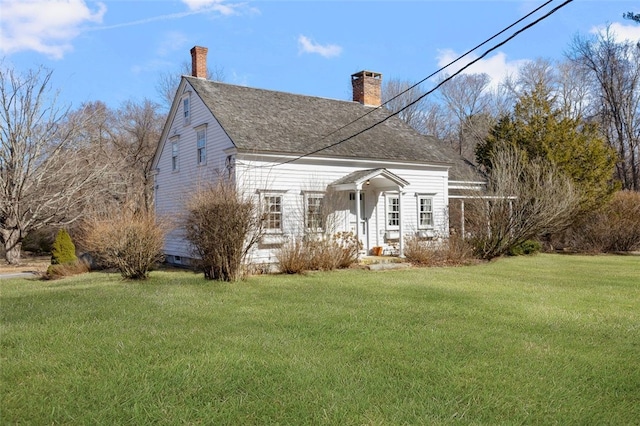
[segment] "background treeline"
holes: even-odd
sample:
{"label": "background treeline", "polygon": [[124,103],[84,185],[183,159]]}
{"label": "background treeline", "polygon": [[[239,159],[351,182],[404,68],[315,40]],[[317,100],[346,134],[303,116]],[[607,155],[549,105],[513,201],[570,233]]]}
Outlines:
{"label": "background treeline", "polygon": [[[633,237],[623,244],[610,235],[616,228],[625,229],[624,236],[635,235],[640,177],[640,43],[619,40],[609,28],[597,35],[575,38],[562,61],[540,59],[525,63],[516,74],[496,83],[485,74],[461,74],[450,78],[443,76],[438,91],[413,104],[427,89],[393,78],[386,80],[382,89],[385,106],[421,133],[433,135],[468,161],[488,182],[486,194],[497,200],[490,203],[480,201],[468,209],[469,232],[476,239],[475,254],[486,259],[511,252],[514,247],[533,239],[545,243],[546,247],[593,251],[638,249],[639,242]],[[180,72],[159,77],[158,90],[162,104],[149,100],[129,101],[113,108],[97,100],[72,108],[60,104],[57,93],[50,85],[52,71],[41,68],[20,72],[2,64],[0,71],[0,249],[8,263],[18,263],[23,246],[30,251],[49,251],[58,228],[68,228],[73,236],[79,223],[125,214],[140,218],[153,212],[153,172],[150,167]],[[215,80],[225,80],[222,72],[216,69]],[[606,220],[610,226],[594,226]]]}

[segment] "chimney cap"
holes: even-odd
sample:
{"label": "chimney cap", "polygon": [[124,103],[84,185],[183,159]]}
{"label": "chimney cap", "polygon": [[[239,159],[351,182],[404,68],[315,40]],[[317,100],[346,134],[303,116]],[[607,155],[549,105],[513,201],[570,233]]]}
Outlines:
{"label": "chimney cap", "polygon": [[367,106],[375,106],[377,107],[381,105],[381,90],[382,74],[376,72],[364,70],[351,75],[353,94],[353,100]]}
{"label": "chimney cap", "polygon": [[356,79],[364,77],[369,77],[377,79],[381,79],[382,78],[382,74],[377,72],[363,70],[358,72],[351,75],[352,79]]}

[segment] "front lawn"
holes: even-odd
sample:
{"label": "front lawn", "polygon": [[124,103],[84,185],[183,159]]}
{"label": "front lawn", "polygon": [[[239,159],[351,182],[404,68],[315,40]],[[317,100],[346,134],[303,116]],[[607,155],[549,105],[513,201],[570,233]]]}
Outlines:
{"label": "front lawn", "polygon": [[291,276],[259,276],[234,284],[208,282],[193,272],[153,272],[150,282],[123,282],[118,275],[94,273],[56,281],[0,280],[0,382],[0,424],[285,424],[376,425],[419,424],[574,424],[621,425],[636,424],[640,418],[640,256],[578,256],[540,255],[533,257],[508,258],[487,264],[454,268],[430,268],[380,272],[351,270]]}

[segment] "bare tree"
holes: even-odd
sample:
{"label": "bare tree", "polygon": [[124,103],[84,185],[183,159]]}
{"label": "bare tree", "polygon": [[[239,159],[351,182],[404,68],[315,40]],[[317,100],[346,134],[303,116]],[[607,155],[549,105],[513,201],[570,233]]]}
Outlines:
{"label": "bare tree", "polygon": [[420,133],[425,133],[424,122],[424,111],[426,104],[426,99],[424,98],[417,102],[411,105],[412,102],[424,95],[424,91],[419,86],[415,86],[412,82],[395,79],[391,79],[383,83],[382,94],[382,100],[385,107],[393,113],[398,112],[398,118],[404,121]]}
{"label": "bare tree", "polygon": [[557,74],[558,86],[556,90],[557,96],[557,107],[565,118],[574,119],[582,119],[589,116],[589,106],[595,103],[594,98],[588,84],[584,84],[588,79],[586,72],[583,68],[570,61],[564,61],[557,64]]}
{"label": "bare tree", "polygon": [[121,181],[126,183],[126,199],[137,206],[137,210],[148,212],[153,208],[153,176],[150,168],[158,141],[165,121],[165,115],[159,112],[161,106],[149,100],[145,100],[140,103],[135,103],[131,101],[126,102],[118,111],[116,117],[118,130],[118,134],[114,136],[113,141],[115,152],[114,157],[118,159],[120,164]]}
{"label": "bare tree", "polygon": [[429,97],[425,97],[411,106],[410,104],[415,100],[423,96],[426,93],[419,86],[413,87],[413,82],[391,79],[383,84],[382,95],[382,99],[386,108],[393,113],[399,111],[398,117],[404,121],[417,131],[422,134],[433,136],[439,139],[444,139],[449,133],[449,129],[451,126],[450,119],[444,106],[437,101],[432,101]]}
{"label": "bare tree", "polygon": [[76,144],[82,144],[87,159],[91,159],[97,167],[107,168],[108,172],[101,175],[100,193],[95,195],[90,205],[85,206],[84,215],[105,214],[114,210],[125,201],[128,189],[128,182],[122,179],[120,172],[121,162],[115,151],[113,142],[119,132],[119,127],[116,117],[116,112],[100,101],[83,103],[78,109],[69,112],[66,120],[76,126]]}
{"label": "bare tree", "polygon": [[568,57],[585,70],[593,91],[595,112],[605,137],[610,145],[617,150],[619,159],[615,172],[624,189],[640,191],[640,45],[629,42],[617,42],[614,33],[609,28],[595,37],[585,38],[577,37],[574,41]]}
{"label": "bare tree", "polygon": [[501,82],[493,89],[489,89],[487,92],[489,114],[495,119],[509,113],[513,108],[517,98],[511,95],[505,82]]}
{"label": "bare tree", "polygon": [[530,93],[543,87],[548,91],[545,96],[552,96],[554,90],[557,86],[558,81],[556,72],[553,61],[543,58],[538,58],[533,61],[527,62],[520,67],[516,78],[509,81],[508,85],[509,89],[513,92],[516,98],[520,97],[526,93]]}
{"label": "bare tree", "polygon": [[466,158],[473,159],[476,144],[484,139],[488,133],[492,121],[489,112],[489,98],[486,91],[491,78],[486,74],[462,74],[452,78],[440,87],[439,92],[445,104],[453,119],[453,133],[449,138],[453,147],[458,153]]}
{"label": "bare tree", "polygon": [[425,102],[425,107],[423,111],[423,122],[422,126],[424,134],[436,137],[441,140],[444,140],[450,134],[451,122],[451,117],[447,113],[446,108],[439,103],[432,101]]}
{"label": "bare tree", "polygon": [[[178,71],[168,71],[161,73],[156,86],[156,90],[161,100],[163,106],[169,109],[173,101],[180,82],[180,75],[191,75],[192,72],[191,67],[192,65],[190,61],[184,61],[180,66]],[[225,81],[225,74],[224,69],[214,65],[213,69],[207,69],[207,79],[217,81]]]}
{"label": "bare tree", "polygon": [[494,167],[491,171],[486,192],[472,195],[473,208],[468,215],[466,228],[472,232],[472,242],[478,255],[483,258],[489,259],[506,254],[511,249],[526,241],[565,229],[570,225],[579,203],[579,197],[570,180],[550,163],[539,160],[528,160],[522,151],[505,146],[498,150],[493,153]]}
{"label": "bare tree", "polygon": [[77,123],[77,138],[87,150],[87,156],[94,158],[97,165],[108,164],[109,173],[102,183],[102,196],[94,199],[90,207],[89,214],[103,214],[126,207],[141,212],[151,211],[153,200],[153,179],[150,166],[166,116],[160,112],[160,105],[146,99],[141,102],[126,101],[119,109],[111,109],[101,102],[84,103],[79,109],[69,112],[68,121]]}
{"label": "bare tree", "polygon": [[571,61],[557,62],[539,58],[534,61],[524,64],[518,71],[517,78],[506,78],[504,87],[510,92],[510,97],[514,104],[522,97],[535,92],[542,93],[549,101],[554,108],[561,112],[563,117],[573,119],[581,119],[588,115],[589,104],[593,102],[593,97],[589,85],[584,83],[589,79],[584,68]]}
{"label": "bare tree", "polygon": [[0,240],[4,246],[6,262],[13,264],[20,263],[22,241],[28,232],[50,225],[67,225],[82,215],[83,208],[95,195],[99,188],[98,183],[104,168],[96,165],[88,156],[89,152],[78,137],[81,126],[74,120],[68,120],[69,108],[61,108],[56,105],[57,93],[52,93],[50,83],[52,72],[41,68],[22,74],[3,66],[0,71]]}

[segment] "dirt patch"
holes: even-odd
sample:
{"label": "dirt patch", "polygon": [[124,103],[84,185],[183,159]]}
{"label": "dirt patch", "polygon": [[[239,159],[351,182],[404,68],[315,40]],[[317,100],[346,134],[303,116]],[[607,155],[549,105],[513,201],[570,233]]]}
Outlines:
{"label": "dirt patch", "polygon": [[51,263],[51,256],[38,256],[22,255],[21,262],[19,265],[7,265],[2,258],[0,261],[0,273],[8,273],[31,272],[45,272]]}

